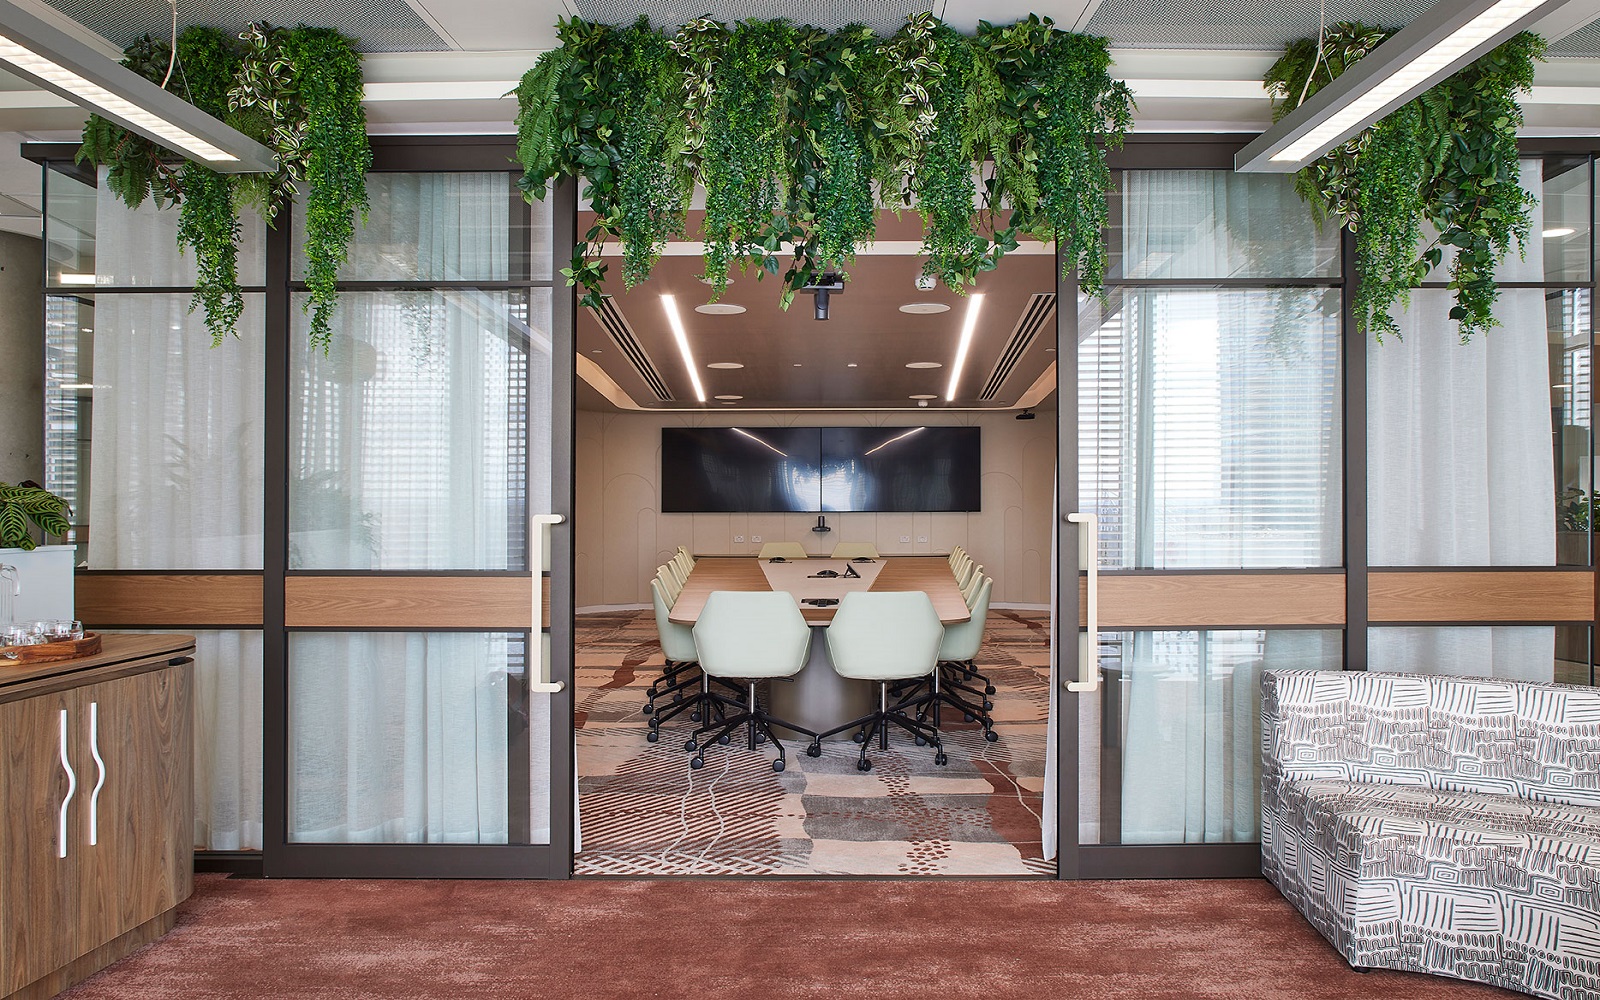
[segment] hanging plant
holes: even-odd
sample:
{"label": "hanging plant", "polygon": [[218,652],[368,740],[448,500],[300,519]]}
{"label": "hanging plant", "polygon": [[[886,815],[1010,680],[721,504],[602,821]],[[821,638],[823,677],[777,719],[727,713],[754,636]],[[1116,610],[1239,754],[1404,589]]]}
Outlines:
{"label": "hanging plant", "polygon": [[[1528,237],[1534,199],[1521,189],[1516,133],[1523,120],[1517,95],[1532,86],[1533,64],[1543,54],[1544,40],[1523,32],[1299,172],[1295,185],[1319,222],[1331,215],[1356,233],[1355,264],[1360,281],[1353,305],[1358,327],[1381,341],[1386,334],[1400,336],[1392,309],[1409,304],[1409,294],[1443,261],[1444,246],[1456,247],[1449,284],[1456,297],[1449,316],[1458,323],[1463,343],[1498,324],[1491,313],[1499,292],[1493,273],[1513,243]],[[1292,43],[1264,78],[1279,119],[1332,81],[1393,33],[1354,22],[1330,25],[1322,40],[1306,39]],[[1439,233],[1429,245],[1421,246],[1424,220]]]}
{"label": "hanging plant", "polygon": [[203,307],[214,347],[235,331],[244,306],[237,273],[240,204],[252,206],[272,225],[283,207],[307,184],[305,266],[312,343],[328,350],[338,268],[345,262],[357,212],[367,211],[365,175],[372,161],[365,134],[360,58],[351,40],[331,30],[304,26],[285,30],[254,23],[235,40],[210,27],[191,27],[179,35],[175,61],[166,42],[145,36],[126,49],[124,64],[272,150],[279,156],[276,173],[223,175],[193,162],[176,162],[166,149],[95,115],[86,125],[77,161],[107,166],[107,188],[133,208],[152,198],[161,206],[180,205],[178,242],[196,255],[197,273],[193,308]]}
{"label": "hanging plant", "polygon": [[[756,268],[757,277],[784,272],[782,304],[824,271],[839,271],[874,234],[877,209],[915,207],[925,219],[925,270],[960,292],[1016,247],[1022,233],[1061,243],[1064,268],[1078,267],[1085,288],[1098,291],[1104,271],[1103,230],[1110,177],[1103,149],[1119,142],[1131,119],[1131,93],[1109,76],[1106,40],[1057,31],[1048,19],[1033,18],[1004,29],[983,23],[970,39],[924,13],[884,40],[858,24],[833,33],[780,21],[749,21],[730,27],[708,18],[692,20],[671,36],[664,54],[645,21],[623,30],[567,19],[560,24],[561,47],[543,55],[516,88],[523,192],[541,198],[553,177],[580,176],[598,218],[562,274],[584,289],[583,303],[598,307],[607,266],[596,258],[600,243],[615,237],[623,244],[625,280],[630,287],[648,276],[664,241],[683,231],[682,207],[696,182],[705,189],[705,278],[720,296],[731,265]],[[620,156],[624,144],[638,157]]]}

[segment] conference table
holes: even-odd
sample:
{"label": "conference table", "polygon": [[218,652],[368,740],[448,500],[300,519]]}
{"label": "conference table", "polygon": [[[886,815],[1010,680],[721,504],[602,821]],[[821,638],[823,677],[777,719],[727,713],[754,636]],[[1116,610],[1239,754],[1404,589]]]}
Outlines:
{"label": "conference table", "polygon": [[[669,613],[669,621],[693,627],[712,592],[719,591],[778,591],[790,593],[813,632],[806,666],[789,681],[773,680],[767,702],[773,715],[812,731],[825,731],[875,710],[875,684],[840,677],[832,668],[825,631],[838,606],[816,606],[805,602],[815,599],[839,599],[852,591],[922,591],[928,595],[942,623],[949,625],[970,620],[970,612],[946,556],[890,556],[867,562],[839,559],[811,558],[778,563],[750,557],[700,557]],[[815,577],[825,569],[841,574],[837,577]],[[860,576],[843,576],[849,567]],[[834,738],[848,739],[848,733]]]}

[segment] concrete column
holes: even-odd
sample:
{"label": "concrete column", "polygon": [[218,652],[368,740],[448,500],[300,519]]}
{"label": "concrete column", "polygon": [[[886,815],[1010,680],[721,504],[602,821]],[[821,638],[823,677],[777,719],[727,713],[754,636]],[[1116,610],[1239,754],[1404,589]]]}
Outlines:
{"label": "concrete column", "polygon": [[45,364],[43,306],[43,256],[40,238],[0,231],[0,482],[14,483],[29,479],[44,483],[44,386]]}

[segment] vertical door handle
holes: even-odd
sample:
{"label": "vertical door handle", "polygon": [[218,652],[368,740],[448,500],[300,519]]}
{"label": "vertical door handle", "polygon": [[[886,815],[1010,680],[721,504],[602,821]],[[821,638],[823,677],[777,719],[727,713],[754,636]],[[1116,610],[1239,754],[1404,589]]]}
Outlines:
{"label": "vertical door handle", "polygon": [[59,753],[61,765],[68,778],[68,787],[61,804],[58,817],[58,857],[63,859],[68,856],[67,823],[69,805],[75,795],[77,787],[77,776],[70,763],[68,747],[69,743],[68,710],[64,708],[59,713],[60,731]]}
{"label": "vertical door handle", "polygon": [[98,702],[91,702],[89,710],[90,753],[98,768],[97,780],[92,790],[89,802],[89,845],[96,846],[98,842],[98,799],[106,781],[107,768],[98,746]]}
{"label": "vertical door handle", "polygon": [[543,634],[543,588],[542,579],[545,557],[548,526],[564,523],[565,517],[560,514],[535,514],[530,517],[529,536],[530,568],[533,574],[532,612],[527,653],[527,687],[530,693],[558,693],[565,689],[564,681],[550,679],[551,666],[546,655]]}
{"label": "vertical door handle", "polygon": [[1080,538],[1080,552],[1086,543],[1088,555],[1084,561],[1086,565],[1086,650],[1079,650],[1079,679],[1063,681],[1067,690],[1075,692],[1091,692],[1098,688],[1100,678],[1097,659],[1098,637],[1098,515],[1091,513],[1074,512],[1066,515],[1067,521],[1084,526]]}

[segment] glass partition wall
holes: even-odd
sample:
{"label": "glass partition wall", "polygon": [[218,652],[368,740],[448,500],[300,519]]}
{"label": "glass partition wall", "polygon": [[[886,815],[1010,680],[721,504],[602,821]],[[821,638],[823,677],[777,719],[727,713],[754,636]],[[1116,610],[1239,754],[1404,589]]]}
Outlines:
{"label": "glass partition wall", "polygon": [[571,375],[570,296],[553,289],[553,240],[571,240],[571,192],[528,205],[501,142],[376,141],[370,212],[356,229],[326,352],[309,346],[301,270],[302,212],[289,208],[273,232],[246,210],[239,269],[247,297],[238,337],[211,349],[201,313],[189,313],[194,264],[177,252],[176,211],[126,207],[54,147],[37,148],[47,179],[48,484],[73,503],[80,559],[79,616],[97,626],[197,633],[197,831],[201,863],[261,868],[271,874],[565,876],[570,870],[571,692],[547,693],[571,670],[570,589],[565,525],[530,534],[530,516],[570,513]]}

